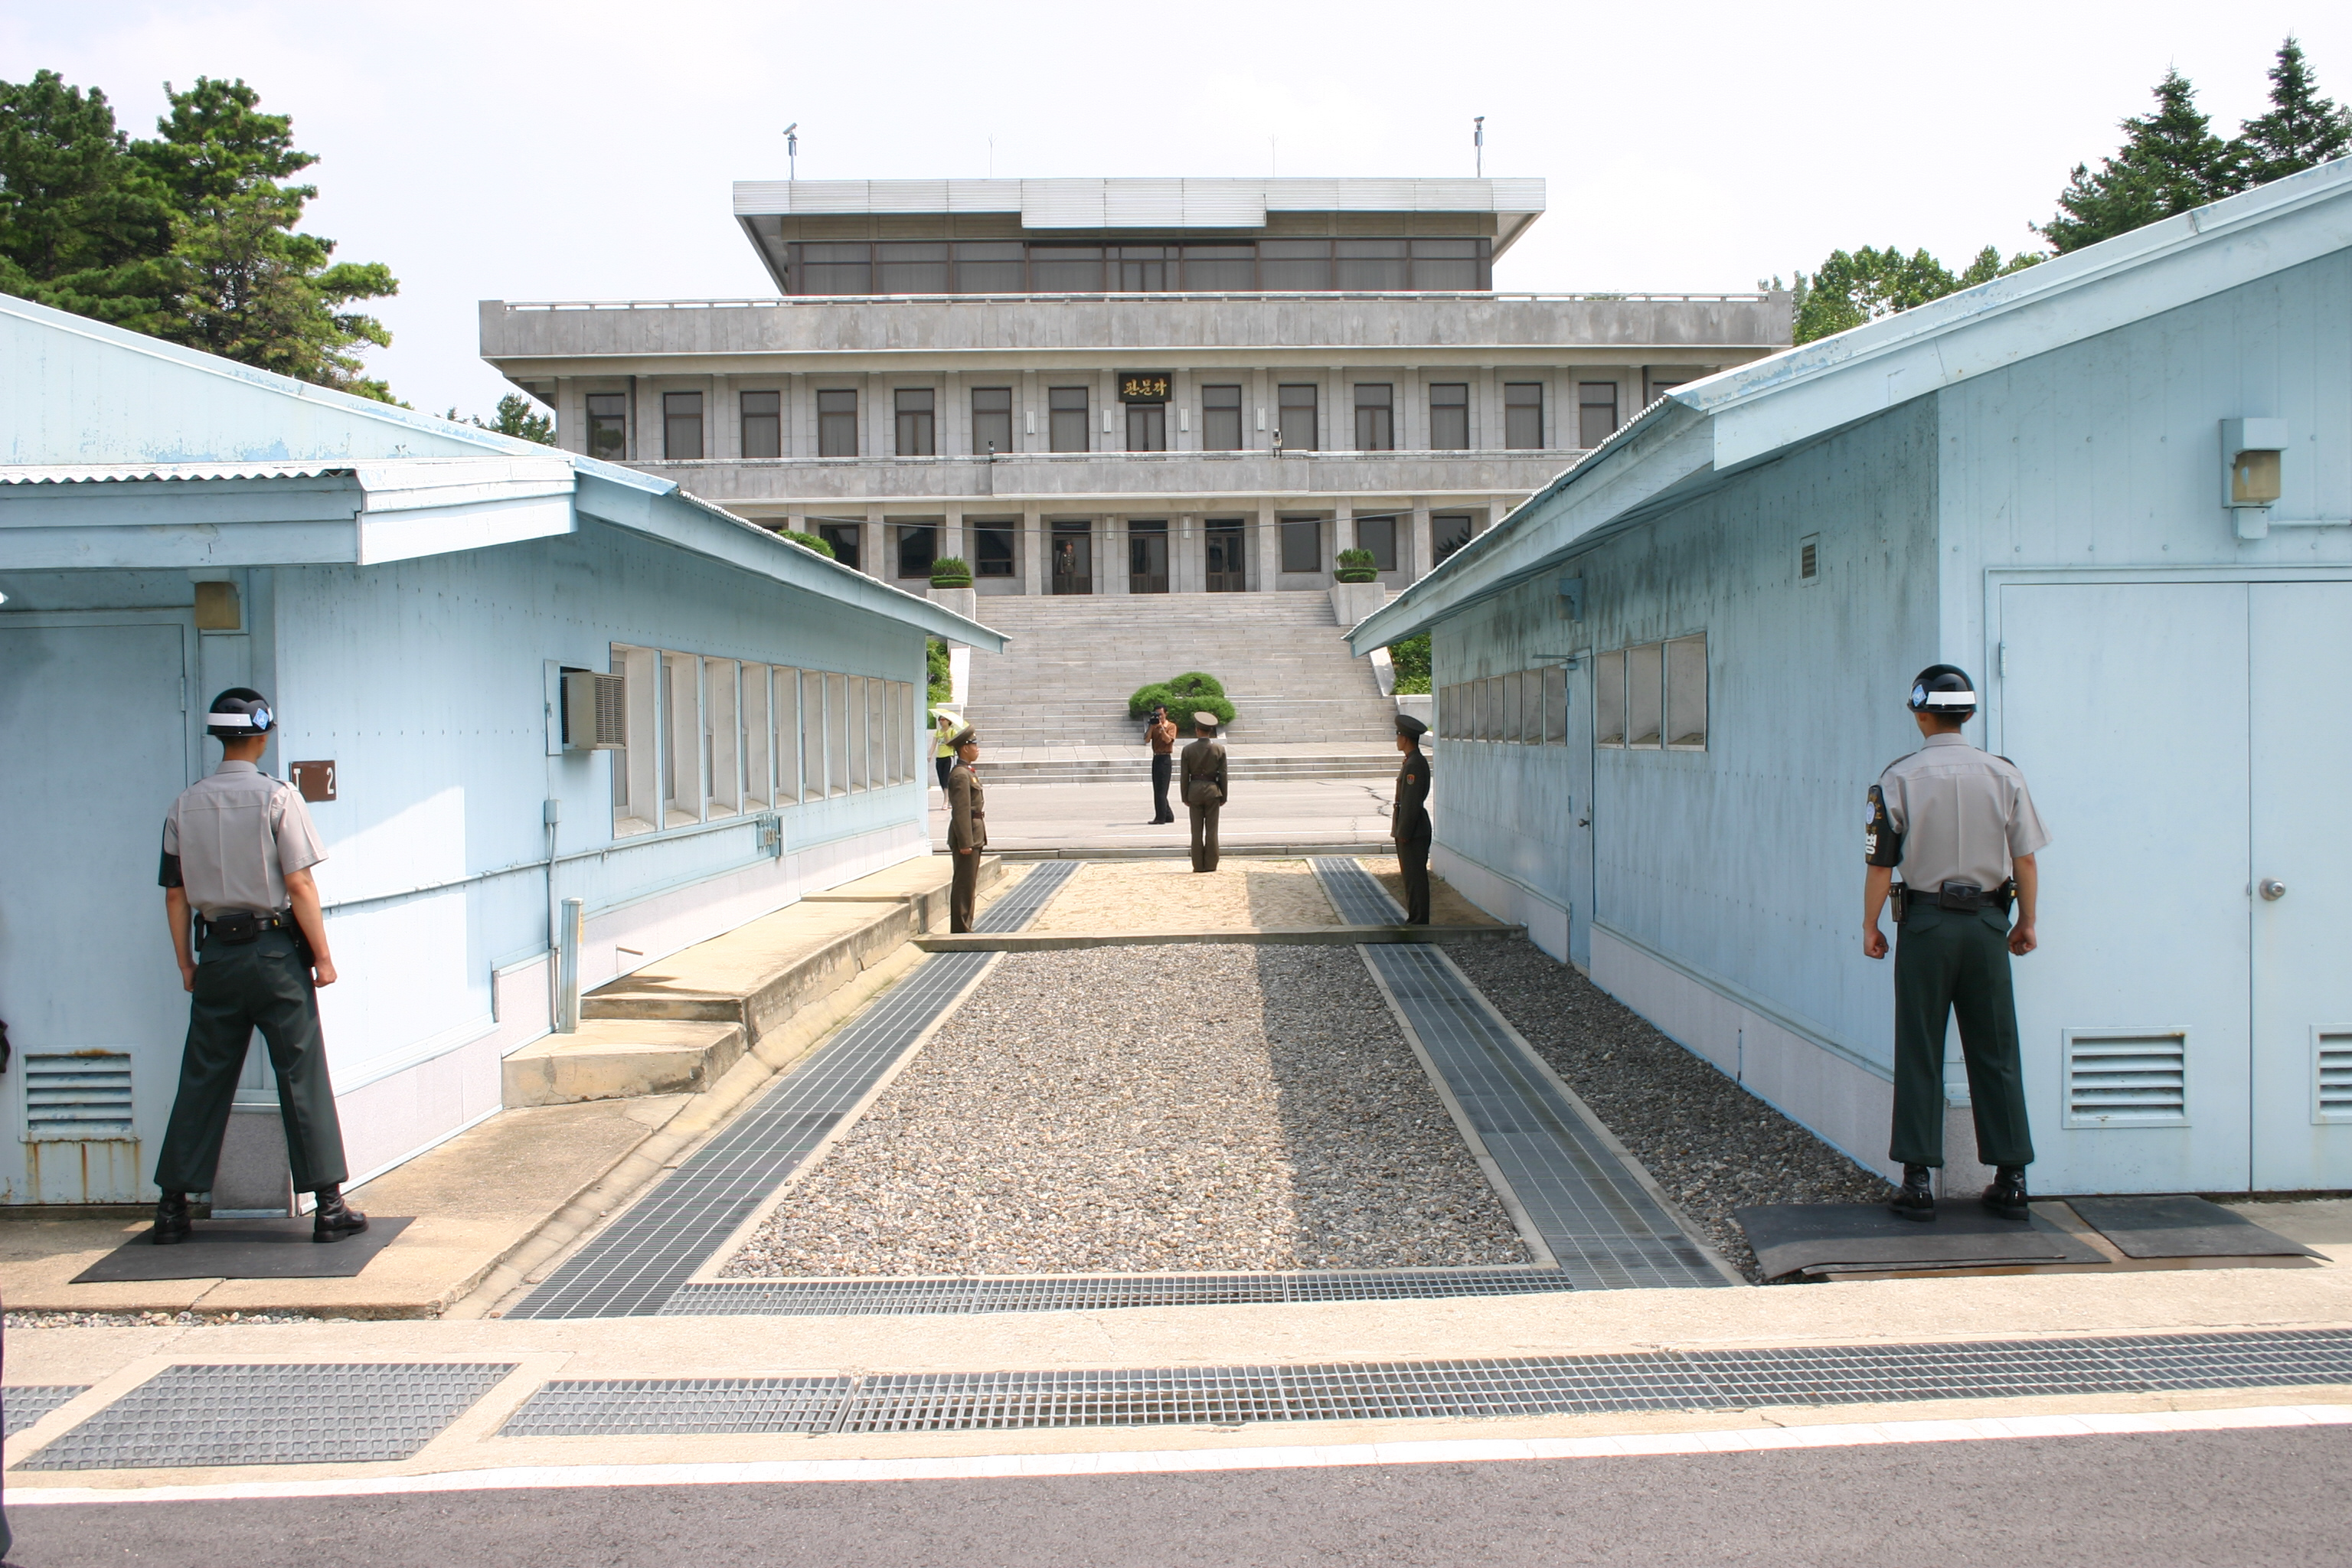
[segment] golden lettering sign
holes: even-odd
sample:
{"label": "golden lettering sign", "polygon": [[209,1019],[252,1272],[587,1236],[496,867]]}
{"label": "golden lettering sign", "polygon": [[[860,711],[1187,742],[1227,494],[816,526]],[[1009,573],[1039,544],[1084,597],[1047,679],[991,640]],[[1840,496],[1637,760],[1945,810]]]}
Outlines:
{"label": "golden lettering sign", "polygon": [[1130,374],[1121,378],[1119,397],[1124,402],[1165,402],[1169,398],[1171,383],[1171,376],[1164,374]]}

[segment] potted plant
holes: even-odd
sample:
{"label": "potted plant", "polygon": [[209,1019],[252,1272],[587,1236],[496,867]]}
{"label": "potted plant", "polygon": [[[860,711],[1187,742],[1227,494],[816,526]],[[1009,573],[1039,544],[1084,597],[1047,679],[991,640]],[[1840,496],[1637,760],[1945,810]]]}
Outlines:
{"label": "potted plant", "polygon": [[829,542],[817,534],[792,530],[778,530],[779,537],[828,558],[835,558],[835,552]]}
{"label": "potted plant", "polygon": [[1339,551],[1335,558],[1335,577],[1339,583],[1374,583],[1378,577],[1375,557],[1370,550],[1358,548]]}
{"label": "potted plant", "polygon": [[937,559],[931,567],[930,584],[933,588],[952,589],[969,588],[972,586],[973,577],[968,563],[961,558],[950,556]]}

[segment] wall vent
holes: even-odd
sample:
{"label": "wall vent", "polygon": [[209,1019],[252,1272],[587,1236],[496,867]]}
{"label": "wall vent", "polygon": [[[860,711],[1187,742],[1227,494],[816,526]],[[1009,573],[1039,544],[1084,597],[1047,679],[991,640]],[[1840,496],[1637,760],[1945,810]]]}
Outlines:
{"label": "wall vent", "polygon": [[2314,1122],[2352,1122],[2352,1031],[2315,1030],[2315,1079]]}
{"label": "wall vent", "polygon": [[1801,581],[1815,581],[1819,574],[1819,551],[1818,535],[1805,537],[1800,541],[1799,562]]}
{"label": "wall vent", "polygon": [[2087,1128],[2129,1128],[2186,1125],[2186,1032],[2117,1033],[2068,1031],[2065,1037],[2066,1126]]}
{"label": "wall vent", "polygon": [[28,1054],[25,1059],[26,1138],[29,1142],[129,1141],[133,1138],[131,1063],[129,1054],[95,1051],[78,1053]]}

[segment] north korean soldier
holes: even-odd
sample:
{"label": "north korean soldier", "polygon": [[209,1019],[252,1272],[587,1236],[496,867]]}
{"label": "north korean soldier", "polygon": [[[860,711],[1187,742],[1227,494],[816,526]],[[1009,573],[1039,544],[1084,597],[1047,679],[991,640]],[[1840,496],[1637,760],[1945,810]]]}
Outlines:
{"label": "north korean soldier", "polygon": [[1429,924],[1431,896],[1428,868],[1433,826],[1426,807],[1432,783],[1431,758],[1420,750],[1419,740],[1428,727],[1421,720],[1401,712],[1396,716],[1397,749],[1403,754],[1391,816],[1391,833],[1407,896],[1406,924]]}
{"label": "north korean soldier", "polygon": [[1190,809],[1192,868],[1196,873],[1215,871],[1219,857],[1219,814],[1228,794],[1227,757],[1223,742],[1217,738],[1218,715],[1205,710],[1192,714],[1197,738],[1186,746],[1181,759],[1181,795]]}
{"label": "north korean soldier", "polygon": [[980,860],[987,844],[983,788],[974,767],[979,756],[975,730],[966,724],[951,739],[958,760],[947,777],[947,793],[950,809],[949,845],[953,863],[950,900],[950,932],[969,932],[972,928]]}
{"label": "north korean soldier", "polygon": [[193,997],[180,1080],[154,1175],[161,1193],[151,1240],[159,1246],[179,1243],[191,1234],[188,1193],[211,1191],[238,1079],[257,1027],[271,1054],[294,1187],[315,1194],[313,1241],[330,1244],[366,1229],[366,1217],[346,1205],[339,1190],[348,1173],[314,993],[337,980],[311,868],[325,852],[299,791],[257,771],[276,719],[259,692],[235,687],[215,699],[207,716],[207,734],[223,742],[224,760],[215,773],[183,792],[166,815],[160,876],[183,984]]}
{"label": "north korean soldier", "polygon": [[1891,901],[1898,931],[1895,957],[1895,1100],[1889,1159],[1904,1165],[1904,1184],[1890,1206],[1902,1218],[1931,1222],[1937,1214],[1931,1173],[1943,1164],[1944,1057],[1948,1018],[1956,1013],[1973,1108],[1979,1160],[1996,1170],[1981,1197],[1985,1208],[2010,1219],[2030,1219],[2024,1169],[2032,1160],[2009,959],[2036,948],[2037,852],[2050,841],[2018,767],[1968,743],[1961,732],[1978,700],[1965,671],[1939,663],[1918,674],[1908,704],[1926,742],[1921,749],[1890,765],[1869,793],[1864,947],[1870,959],[1885,958],[1889,945],[1878,924],[1881,908]]}

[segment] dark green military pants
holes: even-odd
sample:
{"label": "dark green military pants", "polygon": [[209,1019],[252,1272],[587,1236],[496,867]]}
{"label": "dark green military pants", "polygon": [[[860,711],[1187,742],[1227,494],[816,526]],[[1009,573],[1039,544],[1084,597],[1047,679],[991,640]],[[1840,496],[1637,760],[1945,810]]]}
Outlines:
{"label": "dark green military pants", "polygon": [[290,932],[270,930],[247,945],[209,944],[199,962],[178,1089],[156,1169],[155,1184],[165,1192],[211,1191],[236,1086],[254,1030],[261,1031],[274,1068],[294,1187],[302,1192],[345,1181],[348,1173],[311,979]]}
{"label": "dark green military pants", "polygon": [[1428,868],[1432,840],[1427,834],[1395,839],[1402,878],[1407,896],[1406,923],[1427,925],[1431,918],[1431,889]]}
{"label": "dark green military pants", "polygon": [[1898,1163],[1941,1167],[1946,1097],[1943,1070],[1948,1019],[1957,1014],[1973,1110],[1979,1163],[1989,1165],[2025,1165],[2033,1160],[2023,1088],[2007,942],[2008,916],[1997,907],[1965,912],[1922,905],[1911,910],[1901,922],[1895,941],[1895,1103],[1889,1159]]}

